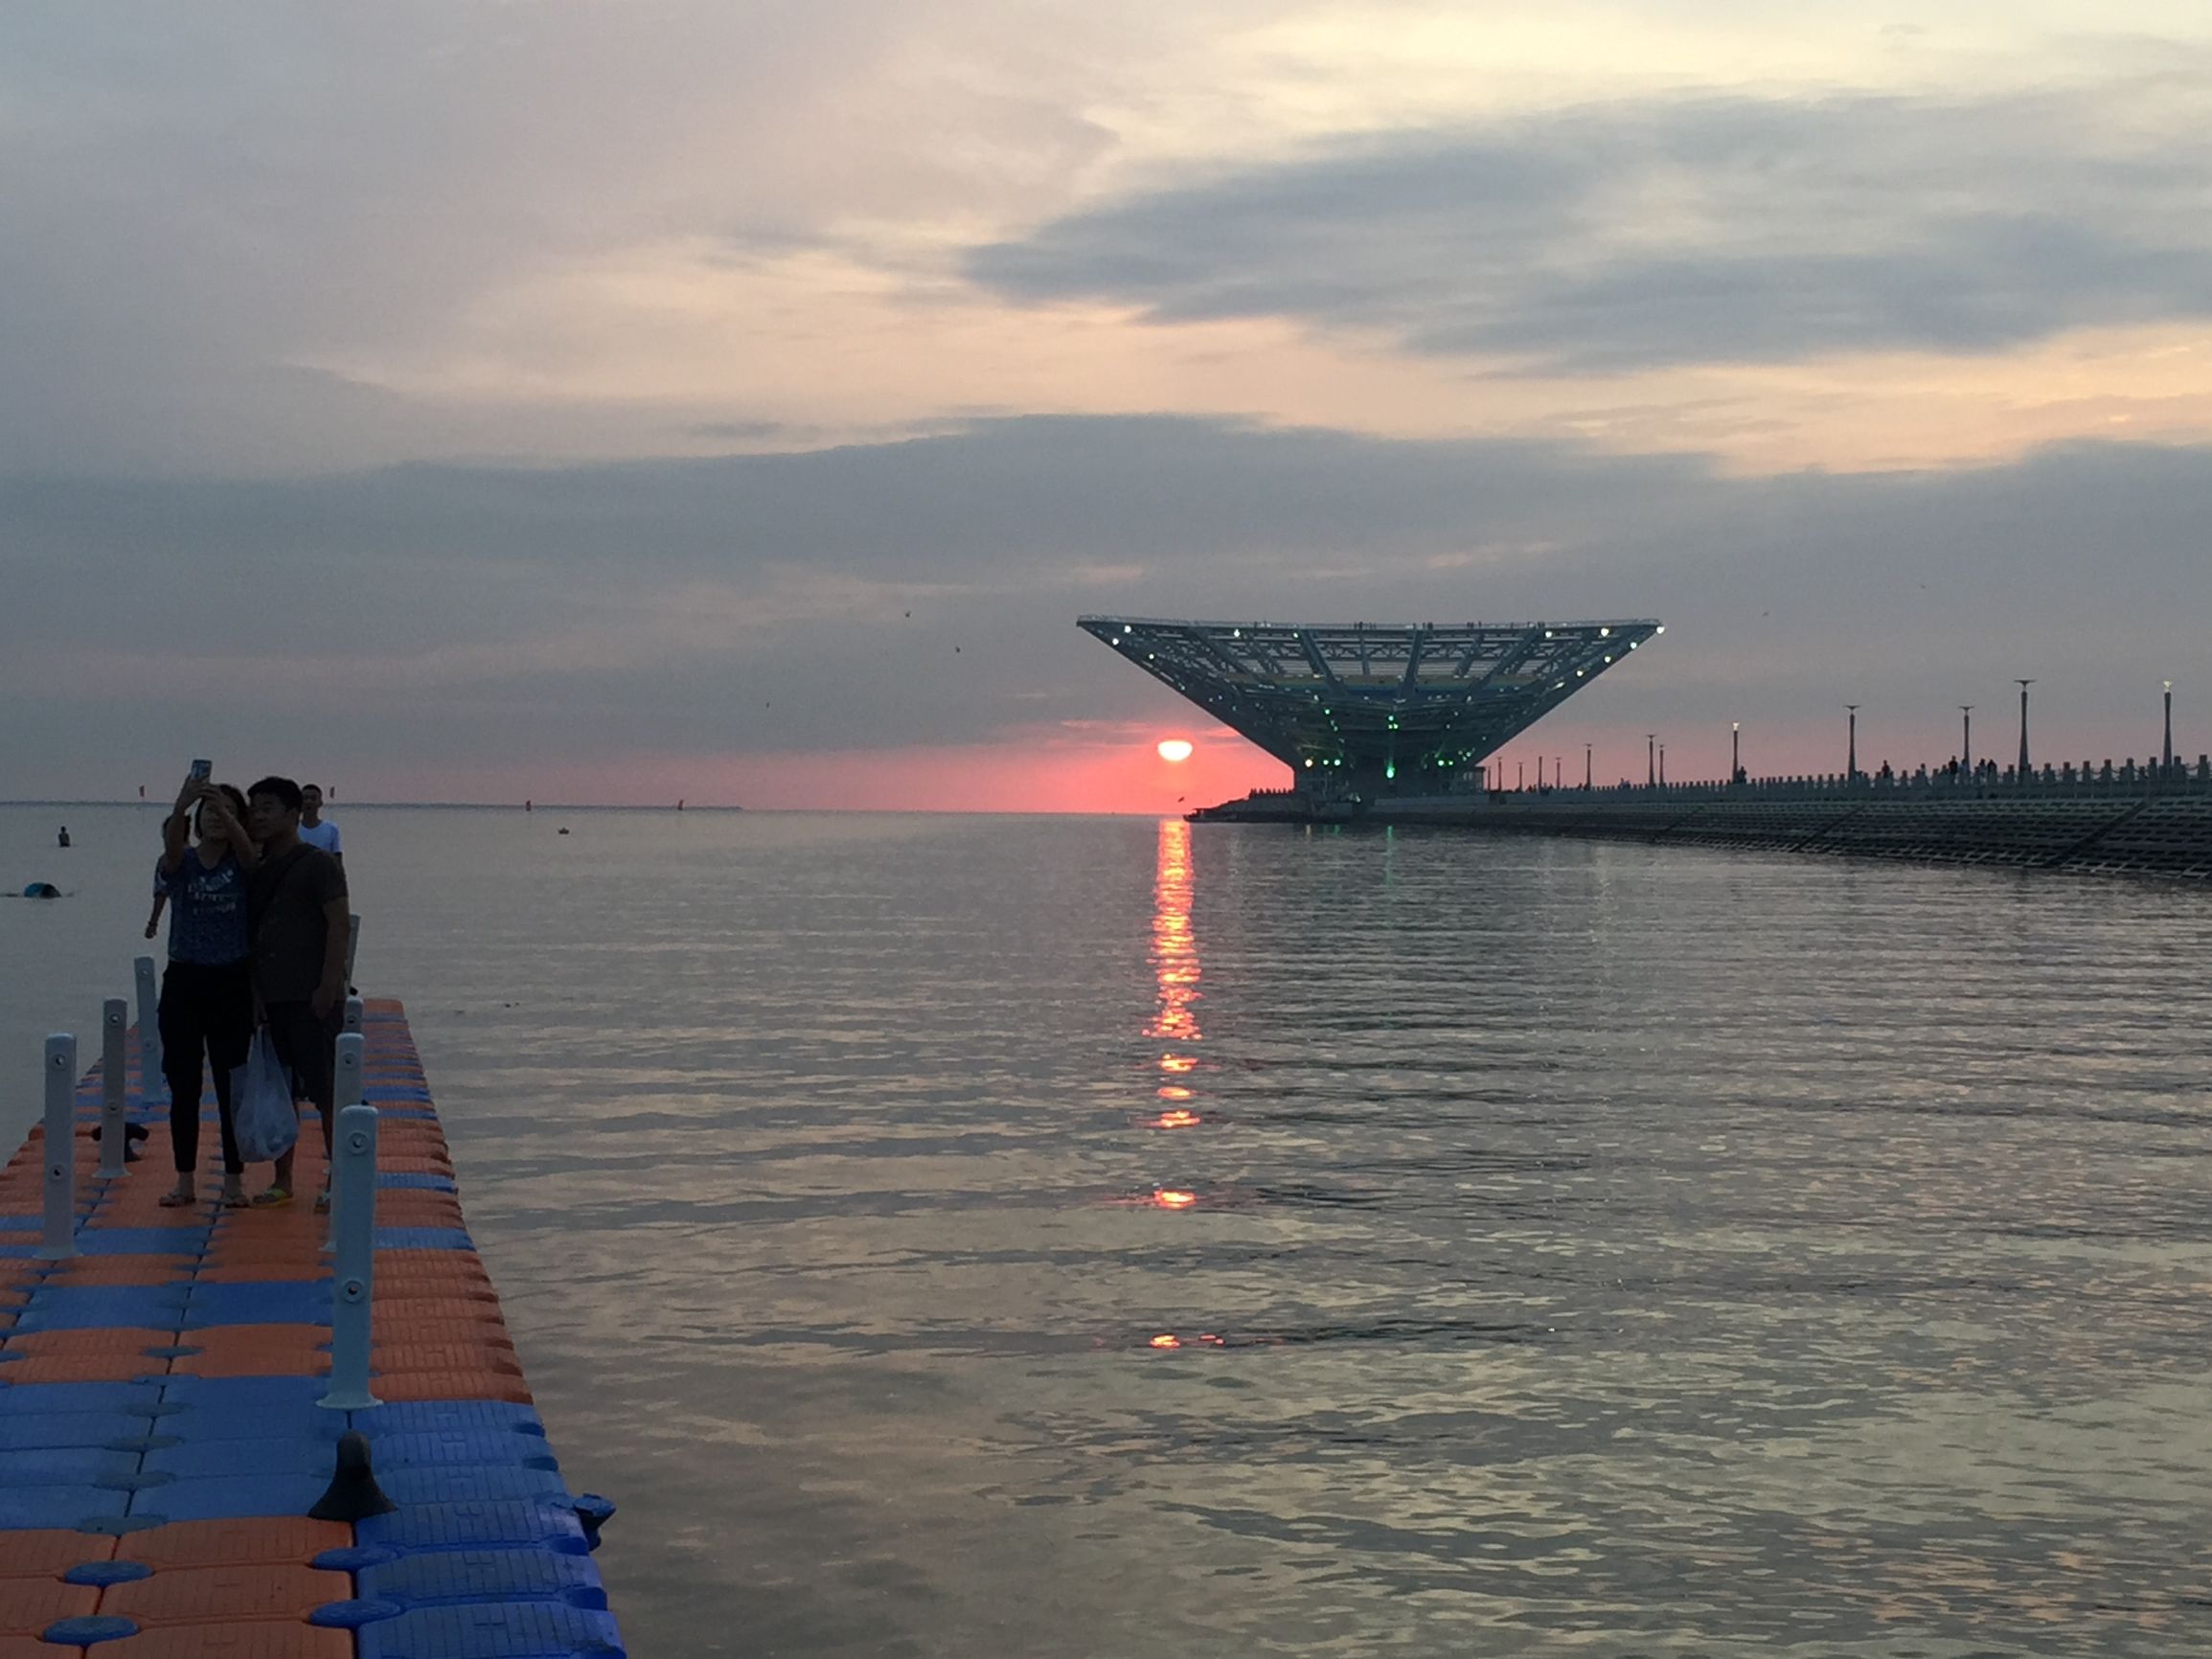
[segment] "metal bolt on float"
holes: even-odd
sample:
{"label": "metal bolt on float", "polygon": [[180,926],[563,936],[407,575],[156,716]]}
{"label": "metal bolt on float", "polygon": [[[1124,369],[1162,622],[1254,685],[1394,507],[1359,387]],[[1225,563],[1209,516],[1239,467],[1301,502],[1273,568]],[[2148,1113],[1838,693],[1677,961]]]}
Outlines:
{"label": "metal bolt on float", "polygon": [[360,1034],[364,1032],[365,1011],[363,1000],[357,996],[350,996],[345,1000],[342,1030],[347,1033]]}
{"label": "metal bolt on float", "polygon": [[351,1102],[338,1112],[332,1149],[332,1237],[335,1249],[331,1384],[319,1406],[335,1410],[364,1410],[380,1403],[368,1390],[372,1336],[376,1176],[378,1115],[376,1107],[359,1102],[364,1038],[349,1032],[337,1039],[339,1100]]}
{"label": "metal bolt on float", "polygon": [[123,998],[111,998],[103,1003],[102,1065],[103,1079],[103,1102],[101,1123],[101,1159],[96,1177],[103,1181],[126,1175],[126,1114],[125,1044],[129,1007]]}
{"label": "metal bolt on float", "polygon": [[137,1004],[140,1089],[142,1104],[149,1106],[159,1098],[163,1070],[163,1054],[159,1035],[156,965],[152,956],[140,956],[133,962]]}
{"label": "metal bolt on float", "polygon": [[45,1043],[44,1178],[44,1232],[35,1259],[49,1261],[71,1259],[81,1254],[74,1242],[74,1091],[77,1047],[74,1034],[51,1034]]}

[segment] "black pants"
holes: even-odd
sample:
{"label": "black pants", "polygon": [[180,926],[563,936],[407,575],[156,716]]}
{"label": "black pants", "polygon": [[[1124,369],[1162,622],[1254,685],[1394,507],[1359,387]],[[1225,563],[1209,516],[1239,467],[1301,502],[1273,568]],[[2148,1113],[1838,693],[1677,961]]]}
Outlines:
{"label": "black pants", "polygon": [[280,1060],[293,1075],[295,1097],[308,1099],[327,1115],[334,1110],[334,1042],[343,1022],[342,1011],[334,1007],[330,1016],[318,1017],[308,1001],[271,1002],[264,1005],[265,1026]]}
{"label": "black pants", "polygon": [[225,1172],[237,1175],[245,1168],[236,1143],[232,1095],[232,1072],[245,1061],[253,1029],[251,961],[219,966],[171,962],[165,971],[158,1013],[164,1074],[171,1095],[171,1128],[174,1167],[181,1175],[197,1170],[203,1052],[213,1070]]}

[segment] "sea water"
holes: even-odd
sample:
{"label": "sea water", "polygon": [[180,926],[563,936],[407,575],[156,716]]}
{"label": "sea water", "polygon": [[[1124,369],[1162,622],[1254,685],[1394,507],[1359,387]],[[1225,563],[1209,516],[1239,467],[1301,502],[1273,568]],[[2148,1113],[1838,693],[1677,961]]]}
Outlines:
{"label": "sea water", "polygon": [[[344,808],[364,992],[404,1001],[454,1148],[466,1206],[571,1485],[618,1500],[601,1561],[637,1655],[1509,1654],[2198,1655],[2212,1645],[2212,1112],[2205,1090],[2212,896],[2189,888],[1624,845],[1100,819]],[[94,1043],[102,997],[127,994],[148,898],[157,808],[0,808],[0,889],[54,879],[68,898],[0,900],[0,1126],[11,1148],[37,1112],[37,1042],[54,1028]]]}

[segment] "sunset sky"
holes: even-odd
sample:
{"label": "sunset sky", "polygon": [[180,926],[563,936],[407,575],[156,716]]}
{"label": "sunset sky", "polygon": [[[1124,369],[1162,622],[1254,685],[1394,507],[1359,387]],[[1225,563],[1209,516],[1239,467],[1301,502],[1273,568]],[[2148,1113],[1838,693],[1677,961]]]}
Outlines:
{"label": "sunset sky", "polygon": [[1978,750],[2009,756],[2018,676],[2034,675],[2039,760],[2152,755],[2164,678],[2189,757],[2212,744],[2212,9],[2200,0],[1973,0],[1884,12],[1842,0],[1304,4],[815,0],[331,7],[193,4],[0,11],[0,799],[167,791],[194,754],[239,782],[270,769],[334,782],[340,797],[1163,811],[1288,776],[1075,628],[1080,612],[1352,622],[1657,616],[1669,634],[1498,757],[1595,755],[1601,782],[1641,773],[1653,729],[1676,776],[1719,775],[1737,720],[1752,771],[1840,768],[1846,702],[1859,702],[1863,762],[1944,761],[1973,702]]}

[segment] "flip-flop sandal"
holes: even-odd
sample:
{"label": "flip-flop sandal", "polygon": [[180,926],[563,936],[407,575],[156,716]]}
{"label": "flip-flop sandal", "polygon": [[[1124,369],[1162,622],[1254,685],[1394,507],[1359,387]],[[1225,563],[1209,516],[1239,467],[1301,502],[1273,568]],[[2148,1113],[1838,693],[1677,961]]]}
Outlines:
{"label": "flip-flop sandal", "polygon": [[254,1201],[243,1191],[235,1193],[226,1193],[221,1196],[220,1203],[222,1208],[234,1210],[249,1209]]}
{"label": "flip-flop sandal", "polygon": [[188,1207],[196,1202],[196,1194],[188,1195],[172,1191],[163,1194],[158,1200],[160,1207],[171,1209]]}
{"label": "flip-flop sandal", "polygon": [[250,1198],[251,1208],[274,1208],[287,1205],[293,1200],[293,1194],[287,1188],[272,1187]]}

